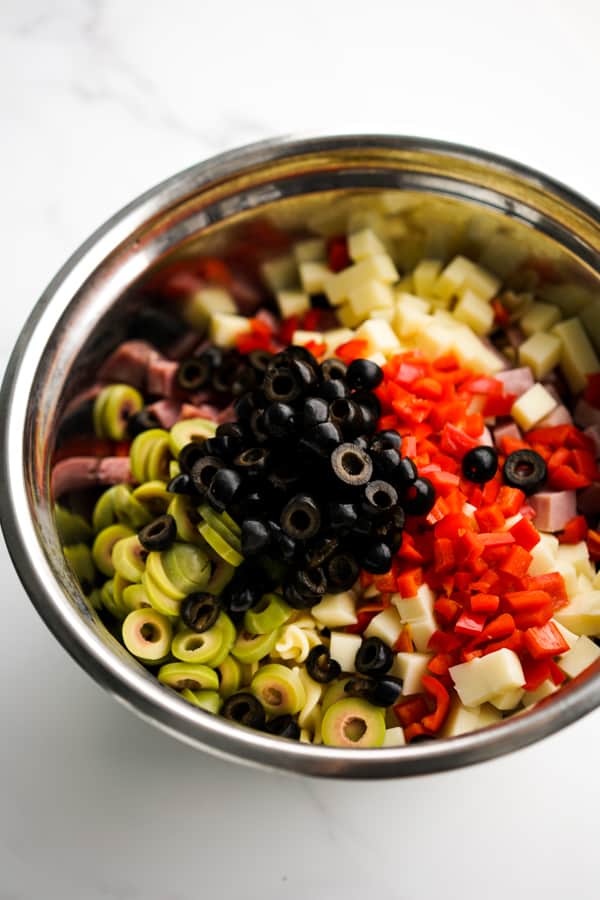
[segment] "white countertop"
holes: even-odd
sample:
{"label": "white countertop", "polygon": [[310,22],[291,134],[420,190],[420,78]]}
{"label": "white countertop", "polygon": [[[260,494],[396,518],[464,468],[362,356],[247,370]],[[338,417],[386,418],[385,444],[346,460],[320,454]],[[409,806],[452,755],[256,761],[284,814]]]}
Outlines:
{"label": "white countertop", "polygon": [[[598,88],[600,8],[595,0],[506,0],[502,3],[370,1],[216,3],[187,0],[4,0],[0,5],[0,88],[2,187],[2,310],[0,361],[2,370],[23,321],[50,277],[81,241],[118,207],[165,176],[220,150],[288,131],[365,131],[410,133],[471,143],[540,168],[600,201]],[[365,896],[403,898],[596,898],[599,894],[597,834],[600,797],[600,711],[528,750],[475,768],[426,778],[367,784],[303,780],[223,763],[175,742],[122,709],[67,657],[31,607],[2,545],[0,556],[4,635],[0,664],[0,900],[184,900],[227,897],[362,900]]]}

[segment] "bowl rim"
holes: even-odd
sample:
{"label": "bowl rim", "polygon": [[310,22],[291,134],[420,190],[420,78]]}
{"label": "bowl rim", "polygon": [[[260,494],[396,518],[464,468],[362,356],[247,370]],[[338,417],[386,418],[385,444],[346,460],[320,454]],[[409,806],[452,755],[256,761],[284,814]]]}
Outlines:
{"label": "bowl rim", "polygon": [[600,667],[580,681],[573,682],[553,696],[552,701],[490,728],[466,735],[399,748],[348,750],[278,740],[196,709],[156,682],[131,669],[82,621],[53,574],[38,538],[28,496],[23,451],[26,411],[33,391],[32,380],[50,336],[75,294],[113,248],[155,214],[193,190],[198,192],[208,183],[275,160],[318,152],[385,148],[437,153],[513,175],[555,196],[590,219],[600,229],[600,208],[562,183],[509,158],[455,143],[405,136],[367,134],[273,138],[222,153],[174,174],[138,196],[103,223],[69,258],[42,293],[22,329],[7,366],[0,395],[0,470],[6,490],[5,501],[0,508],[0,520],[11,558],[33,605],[60,643],[95,680],[144,719],[188,743],[228,759],[312,775],[352,778],[381,778],[430,773],[475,763],[521,748],[577,720],[600,704]]}

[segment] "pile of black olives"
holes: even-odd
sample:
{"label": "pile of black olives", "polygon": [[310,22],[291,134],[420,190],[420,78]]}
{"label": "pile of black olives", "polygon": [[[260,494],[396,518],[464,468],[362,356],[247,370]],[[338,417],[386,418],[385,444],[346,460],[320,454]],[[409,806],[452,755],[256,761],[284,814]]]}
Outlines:
{"label": "pile of black olives", "polygon": [[250,567],[255,571],[258,561],[267,557],[284,565],[283,583],[286,602],[295,608],[309,608],[327,592],[340,592],[353,586],[361,568],[380,575],[389,570],[394,552],[400,547],[406,514],[425,515],[436,500],[431,482],[419,477],[414,461],[401,455],[401,437],[396,431],[375,432],[381,408],[374,390],[384,378],[381,368],[370,360],[358,359],[347,365],[333,357],[321,363],[304,347],[292,346],[272,356],[261,352],[262,371],[255,367],[256,380],[251,389],[240,392],[235,403],[236,420],[219,426],[214,438],[184,446],[178,461],[191,490],[206,499],[216,511],[229,513],[241,526],[241,552],[245,559],[228,591],[245,595],[233,599],[240,611],[252,605]]}

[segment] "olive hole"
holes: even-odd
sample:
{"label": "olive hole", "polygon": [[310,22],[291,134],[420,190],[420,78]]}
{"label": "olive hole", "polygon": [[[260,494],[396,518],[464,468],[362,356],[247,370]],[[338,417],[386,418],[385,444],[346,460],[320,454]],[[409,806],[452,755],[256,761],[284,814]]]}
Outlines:
{"label": "olive hole", "polygon": [[290,515],[290,521],[294,529],[300,532],[304,531],[311,525],[311,519],[308,513],[302,509],[297,509]]}
{"label": "olive hole", "polygon": [[342,466],[347,474],[355,476],[362,472],[363,468],[363,462],[360,457],[353,453],[347,453],[342,456]]}
{"label": "olive hole", "polygon": [[353,742],[359,741],[367,731],[367,726],[363,719],[356,717],[354,717],[347,720],[344,724],[343,728],[344,736],[349,740]]}
{"label": "olive hole", "polygon": [[281,691],[274,687],[269,687],[264,691],[263,696],[266,704],[273,706],[279,706],[282,702],[283,697]]}
{"label": "olive hole", "polygon": [[200,636],[189,638],[186,644],[186,649],[189,651],[193,651],[198,650],[204,647],[204,639]]}
{"label": "olive hole", "polygon": [[201,480],[204,485],[208,486],[212,480],[217,471],[217,466],[207,465],[201,470]]}
{"label": "olive hole", "polygon": [[272,389],[274,393],[282,396],[289,394],[294,388],[294,384],[291,378],[286,375],[278,375],[273,380]]}
{"label": "olive hole", "polygon": [[534,471],[534,467],[532,463],[525,461],[521,461],[516,467],[516,471],[520,476],[524,477],[528,477],[532,475]]}
{"label": "olive hole", "polygon": [[389,494],[384,491],[380,490],[375,492],[373,496],[373,504],[381,508],[385,508],[390,505],[390,498]]}
{"label": "olive hole", "polygon": [[147,642],[152,643],[157,642],[160,638],[160,631],[156,625],[147,621],[140,629],[140,633],[143,639]]}

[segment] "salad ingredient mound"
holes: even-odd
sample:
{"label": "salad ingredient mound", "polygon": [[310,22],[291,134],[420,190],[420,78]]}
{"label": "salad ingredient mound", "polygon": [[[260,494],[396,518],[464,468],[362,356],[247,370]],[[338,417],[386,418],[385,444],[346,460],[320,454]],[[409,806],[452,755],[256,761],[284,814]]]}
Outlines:
{"label": "salad ingredient mound", "polygon": [[595,573],[600,554],[600,363],[581,319],[564,316],[562,308],[515,290],[465,255],[446,261],[426,258],[400,275],[380,235],[368,228],[325,240],[314,236],[295,243],[290,252],[262,264],[260,283],[244,277],[230,262],[212,257],[182,261],[160,272],[132,333],[102,365],[95,384],[70,403],[51,471],[57,525],[67,558],[90,602],[125,647],[167,687],[198,708],[277,737],[344,748],[392,747],[481,729],[533,706],[600,658],[600,576]]}

